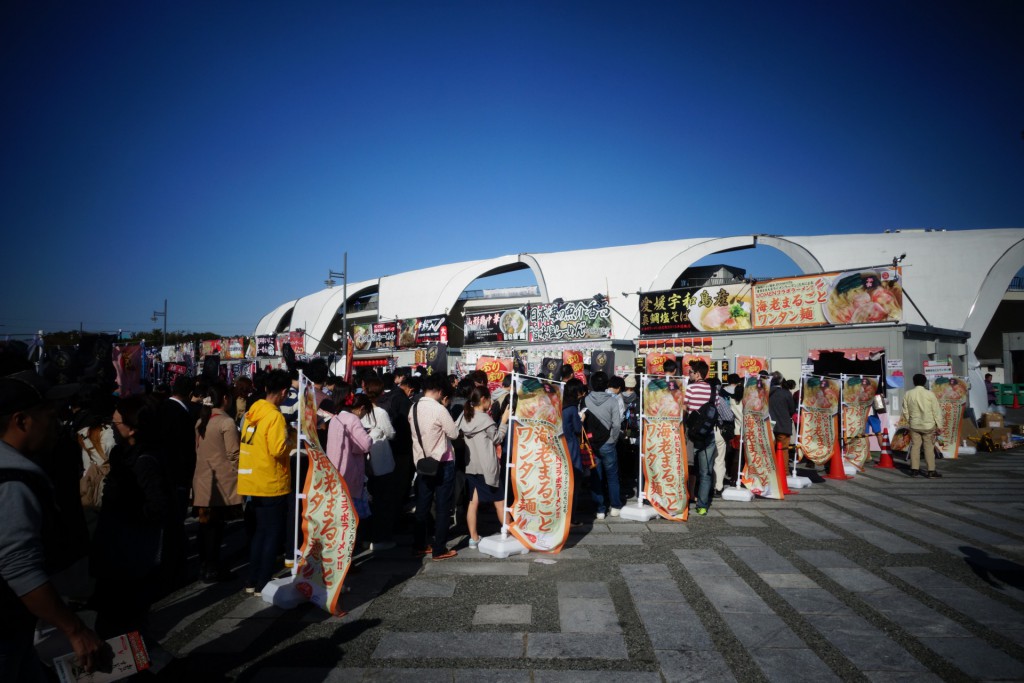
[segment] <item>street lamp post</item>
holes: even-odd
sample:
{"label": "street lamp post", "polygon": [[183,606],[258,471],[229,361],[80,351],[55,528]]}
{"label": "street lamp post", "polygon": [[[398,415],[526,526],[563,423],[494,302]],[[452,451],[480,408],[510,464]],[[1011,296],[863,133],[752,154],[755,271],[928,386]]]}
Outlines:
{"label": "street lamp post", "polygon": [[336,283],[335,278],[340,278],[343,284],[342,327],[342,338],[346,340],[343,344],[342,353],[347,354],[347,251],[343,256],[343,269],[340,273],[329,269],[328,278],[323,282],[328,288],[332,288]]}
{"label": "street lamp post", "polygon": [[165,299],[162,312],[160,311],[154,311],[151,318],[152,322],[156,322],[158,317],[163,317],[163,332],[162,345],[166,347],[167,321],[167,299]]}

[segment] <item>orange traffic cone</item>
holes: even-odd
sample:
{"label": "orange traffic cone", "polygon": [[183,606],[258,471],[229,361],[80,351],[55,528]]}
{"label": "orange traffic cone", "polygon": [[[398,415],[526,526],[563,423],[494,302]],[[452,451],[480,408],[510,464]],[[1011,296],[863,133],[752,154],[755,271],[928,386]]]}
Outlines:
{"label": "orange traffic cone", "polygon": [[1021,407],[1018,395],[1015,391],[1013,395],[1014,396],[1013,401],[1013,403],[1011,407],[1013,409],[1020,409]]}
{"label": "orange traffic cone", "polygon": [[822,476],[827,479],[844,480],[852,479],[852,477],[846,475],[842,456],[840,450],[840,445],[837,438],[834,447],[834,451],[830,461],[829,472]]}
{"label": "orange traffic cone", "polygon": [[889,441],[887,429],[883,428],[881,435],[881,451],[879,460],[875,467],[879,468],[896,469],[892,459],[890,442]]}
{"label": "orange traffic cone", "polygon": [[788,459],[787,454],[780,442],[776,441],[775,446],[775,464],[780,486],[780,491],[784,496],[795,494],[788,488],[787,475],[787,464]]}

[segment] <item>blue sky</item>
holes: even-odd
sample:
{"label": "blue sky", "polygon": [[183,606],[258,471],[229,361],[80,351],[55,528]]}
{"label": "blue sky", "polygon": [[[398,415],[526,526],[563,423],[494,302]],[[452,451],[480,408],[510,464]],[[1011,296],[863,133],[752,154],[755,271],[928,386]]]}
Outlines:
{"label": "blue sky", "polygon": [[[147,2],[55,3],[13,0],[0,9],[0,84],[4,90],[0,220],[9,247],[0,279],[0,336],[42,329],[151,329],[150,313],[169,299],[169,329],[244,334],[279,303],[316,291],[347,250],[351,281],[459,260],[690,237],[755,233],[816,234],[922,227],[957,229],[1015,227],[1024,225],[1024,2],[837,2],[719,3],[673,2]],[[759,252],[751,272],[763,276],[794,272],[788,258]]]}

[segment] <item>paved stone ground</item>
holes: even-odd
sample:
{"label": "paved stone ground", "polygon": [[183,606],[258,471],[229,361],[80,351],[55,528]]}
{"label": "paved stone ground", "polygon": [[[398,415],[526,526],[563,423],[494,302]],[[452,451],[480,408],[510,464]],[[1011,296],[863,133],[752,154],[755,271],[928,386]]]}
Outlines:
{"label": "paved stone ground", "polygon": [[716,499],[708,516],[680,524],[657,520],[646,524],[610,519],[581,528],[560,555],[527,555],[500,561],[463,548],[465,539],[458,536],[459,558],[441,563],[410,559],[408,545],[361,560],[343,602],[349,615],[335,619],[307,605],[287,612],[240,594],[241,583],[188,587],[158,604],[153,617],[166,649],[176,656],[156,677],[176,681],[583,681],[907,681],[1024,680],[1024,448],[1014,452],[977,455],[939,462],[942,480],[912,479],[899,470],[870,469],[849,482],[820,482],[784,500],[732,503]]}

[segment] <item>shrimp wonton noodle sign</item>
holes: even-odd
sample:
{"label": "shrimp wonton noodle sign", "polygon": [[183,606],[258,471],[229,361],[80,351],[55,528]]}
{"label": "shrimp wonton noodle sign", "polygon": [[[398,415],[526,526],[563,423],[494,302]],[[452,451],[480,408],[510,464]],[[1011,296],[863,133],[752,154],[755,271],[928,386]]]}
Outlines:
{"label": "shrimp wonton noodle sign", "polygon": [[968,380],[963,377],[936,377],[931,384],[931,390],[938,400],[942,418],[941,433],[937,439],[939,447],[951,458],[957,458],[960,441],[960,428],[962,421],[962,417],[970,386]]}
{"label": "shrimp wonton noodle sign", "polygon": [[844,458],[862,471],[870,456],[870,446],[865,431],[868,417],[878,388],[879,378],[875,376],[849,375],[844,378],[843,389],[842,421],[844,441]]}
{"label": "shrimp wonton noodle sign", "polygon": [[741,477],[742,484],[753,493],[762,497],[780,499],[784,497],[781,486],[780,475],[776,470],[773,452],[773,441],[769,421],[769,380],[755,375],[745,377],[742,401],[743,411],[743,438],[746,460]]}
{"label": "shrimp wonton noodle sign", "polygon": [[302,525],[304,539],[294,581],[294,585],[298,592],[329,613],[338,613],[338,603],[344,579],[351,563],[359,519],[343,477],[327,458],[319,442],[316,430],[316,404],[313,384],[300,374],[299,430],[310,464],[303,491],[305,495]]}
{"label": "shrimp wonton noodle sign", "polygon": [[803,455],[817,465],[823,465],[833,456],[837,443],[836,418],[840,402],[840,380],[814,375],[806,375],[802,380],[799,447]]}
{"label": "shrimp wonton noodle sign", "polygon": [[560,384],[535,378],[514,376],[516,390],[511,451],[511,471],[514,499],[512,511],[513,520],[508,530],[530,551],[559,552],[564,544],[568,534],[573,493],[573,470],[567,446],[562,431],[562,408]]}
{"label": "shrimp wonton noodle sign", "polygon": [[685,450],[685,438],[682,418],[684,391],[682,383],[672,378],[642,375],[641,418],[641,451],[643,455],[645,498],[663,518],[674,521],[686,521],[688,517],[688,496],[687,492],[688,468]]}

